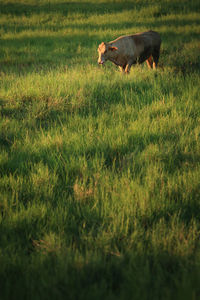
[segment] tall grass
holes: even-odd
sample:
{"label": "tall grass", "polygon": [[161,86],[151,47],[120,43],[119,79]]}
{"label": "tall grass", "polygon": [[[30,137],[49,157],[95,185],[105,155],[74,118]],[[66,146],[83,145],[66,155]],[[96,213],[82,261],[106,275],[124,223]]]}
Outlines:
{"label": "tall grass", "polygon": [[[14,1],[4,1],[0,3],[0,170],[0,299],[199,299],[200,229],[200,155],[199,97],[200,73],[199,35],[200,25],[198,1],[90,1],[78,2],[22,0]],[[156,30],[161,33],[162,45],[159,67],[156,71],[149,71],[145,65],[133,67],[129,76],[123,76],[109,61],[103,68],[97,67],[97,47],[100,42],[111,40],[121,35],[150,29]]]}

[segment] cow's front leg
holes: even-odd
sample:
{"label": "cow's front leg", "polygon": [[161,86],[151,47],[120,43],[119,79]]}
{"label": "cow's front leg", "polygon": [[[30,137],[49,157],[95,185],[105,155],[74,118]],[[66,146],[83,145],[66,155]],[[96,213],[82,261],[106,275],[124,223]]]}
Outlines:
{"label": "cow's front leg", "polygon": [[131,66],[131,64],[127,64],[125,69],[125,73],[128,74],[129,74]]}
{"label": "cow's front leg", "polygon": [[126,65],[125,69],[125,73],[128,74],[130,71],[130,69],[133,63],[133,61],[129,61]]}
{"label": "cow's front leg", "polygon": [[123,73],[125,72],[126,65],[122,65],[124,66],[119,66],[120,71]]}

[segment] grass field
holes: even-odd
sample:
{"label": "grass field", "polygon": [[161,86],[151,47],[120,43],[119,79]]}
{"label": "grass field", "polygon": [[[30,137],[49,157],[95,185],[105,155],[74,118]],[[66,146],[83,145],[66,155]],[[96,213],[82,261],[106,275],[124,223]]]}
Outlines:
{"label": "grass field", "polygon": [[[196,300],[200,298],[200,91],[200,5],[198,0],[111,1],[17,0],[0,0],[0,230],[0,299],[70,299],[94,300],[107,299],[150,299],[181,299]],[[121,35],[144,31],[150,29],[158,31],[162,39],[159,67],[156,71],[148,69],[145,64],[133,67],[129,76],[122,75],[114,65],[108,62],[102,68],[97,65],[97,47],[103,41],[109,41]]]}

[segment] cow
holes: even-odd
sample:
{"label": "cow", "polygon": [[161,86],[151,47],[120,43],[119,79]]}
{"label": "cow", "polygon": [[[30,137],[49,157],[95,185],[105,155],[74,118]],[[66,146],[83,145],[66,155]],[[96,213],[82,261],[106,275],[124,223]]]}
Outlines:
{"label": "cow", "polygon": [[128,74],[132,65],[137,63],[141,64],[146,60],[148,67],[155,69],[158,63],[160,52],[161,39],[158,33],[150,30],[146,32],[138,33],[131,35],[122,36],[118,38],[113,41],[106,43],[102,42],[98,48],[99,57],[97,62],[102,65],[108,60],[119,66],[121,71]]}

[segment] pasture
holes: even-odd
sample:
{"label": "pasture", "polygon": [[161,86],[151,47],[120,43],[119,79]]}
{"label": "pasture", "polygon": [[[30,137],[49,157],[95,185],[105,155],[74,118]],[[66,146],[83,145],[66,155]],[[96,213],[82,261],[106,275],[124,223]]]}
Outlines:
{"label": "pasture", "polygon": [[[200,298],[200,96],[200,5],[198,0],[161,0],[109,1],[87,0],[82,1],[46,0],[1,0],[0,5],[0,300],[21,299],[79,299],[84,300],[123,299],[179,299],[196,300]],[[110,41],[122,35],[145,31],[150,29],[160,32],[162,42],[158,70],[149,70],[146,64],[133,66],[128,76],[121,74],[116,66],[109,62],[102,67],[97,64],[99,43]]]}

